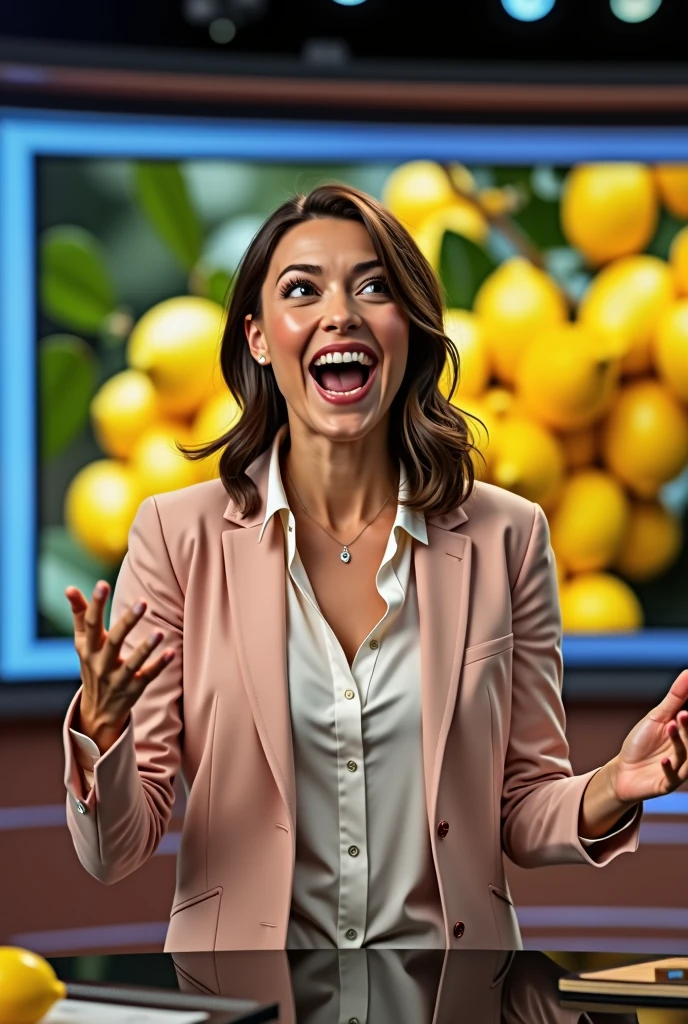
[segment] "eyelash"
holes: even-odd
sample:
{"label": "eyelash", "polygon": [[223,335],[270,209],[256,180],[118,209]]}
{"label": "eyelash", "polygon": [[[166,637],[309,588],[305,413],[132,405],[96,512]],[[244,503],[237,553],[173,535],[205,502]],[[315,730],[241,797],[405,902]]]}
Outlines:
{"label": "eyelash", "polygon": [[[309,280],[304,278],[296,278],[288,281],[284,284],[280,291],[281,296],[285,298],[296,288],[300,286],[314,287],[313,283]],[[372,277],[368,279],[363,287],[365,287],[374,282],[380,282],[388,288],[388,283],[386,277],[381,274]]]}

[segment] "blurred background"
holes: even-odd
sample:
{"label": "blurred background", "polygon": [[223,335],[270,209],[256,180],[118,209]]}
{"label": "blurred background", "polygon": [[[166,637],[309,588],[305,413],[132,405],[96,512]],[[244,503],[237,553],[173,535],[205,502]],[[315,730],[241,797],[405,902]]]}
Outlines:
{"label": "blurred background", "polygon": [[[239,260],[264,218],[291,194],[327,181],[345,181],[376,196],[405,223],[442,280],[446,329],[461,354],[461,377],[451,400],[466,413],[485,462],[476,459],[477,476],[539,502],[548,516],[557,564],[564,629],[564,695],[574,771],[584,772],[613,756],[631,725],[661,697],[688,660],[688,133],[688,89],[678,0],[486,0],[482,5],[390,4],[388,0],[305,0],[297,8],[271,0],[190,0],[92,5],[73,1],[67,11],[29,0],[0,10],[0,865],[0,938],[51,955],[163,948],[183,806],[181,792],[170,831],[147,866],[112,889],[98,885],[79,865],[65,826],[61,718],[79,681],[66,585],[90,592],[99,577],[115,582],[136,508],[146,496],[215,477],[217,461],[189,462],[175,445],[217,438],[242,414],[218,371],[217,358],[225,308]],[[527,948],[594,953],[688,953],[688,790],[647,805],[639,852],[604,869],[507,870]]]}

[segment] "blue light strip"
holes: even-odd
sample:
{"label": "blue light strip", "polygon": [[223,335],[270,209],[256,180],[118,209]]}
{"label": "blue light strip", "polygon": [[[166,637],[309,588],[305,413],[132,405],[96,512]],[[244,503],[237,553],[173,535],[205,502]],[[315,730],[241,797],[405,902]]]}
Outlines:
{"label": "blue light strip", "polygon": [[[470,164],[566,164],[594,160],[688,161],[688,130],[674,127],[542,126],[450,126],[208,119],[12,110],[0,108],[0,429],[0,677],[4,681],[78,679],[78,661],[71,638],[41,639],[36,636],[36,596],[35,523],[36,495],[34,259],[35,247],[33,176],[36,155],[86,157],[196,159],[224,158],[274,162],[399,162],[420,158],[458,161]],[[652,629],[638,633],[563,637],[563,656],[567,667],[664,667],[678,669],[688,665],[688,631]]]}

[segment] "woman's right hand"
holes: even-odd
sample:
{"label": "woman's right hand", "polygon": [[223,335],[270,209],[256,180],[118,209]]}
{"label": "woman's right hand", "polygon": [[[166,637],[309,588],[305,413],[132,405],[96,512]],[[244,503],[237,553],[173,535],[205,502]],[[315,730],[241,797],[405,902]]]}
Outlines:
{"label": "woman's right hand", "polygon": [[82,693],[80,703],[78,729],[95,741],[102,755],[114,744],[124,730],[131,710],[145,688],[174,658],[174,650],[166,650],[155,660],[143,667],[152,652],[162,639],[164,633],[156,631],[137,647],[124,662],[119,655],[123,640],[144,614],[147,603],[142,600],[130,608],[109,631],[104,630],[103,614],[110,587],[105,581],[99,581],[89,603],[77,587],[67,587],[65,592],[74,616],[74,641],[81,667]]}

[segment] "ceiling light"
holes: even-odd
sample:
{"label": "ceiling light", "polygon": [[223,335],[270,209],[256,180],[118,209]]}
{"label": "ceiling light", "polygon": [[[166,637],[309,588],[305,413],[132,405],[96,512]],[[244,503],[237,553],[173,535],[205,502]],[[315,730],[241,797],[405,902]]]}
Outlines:
{"label": "ceiling light", "polygon": [[529,22],[539,20],[546,16],[553,8],[555,4],[555,0],[501,0],[503,6],[507,13],[517,20]]}
{"label": "ceiling light", "polygon": [[615,16],[624,22],[633,23],[643,22],[653,16],[660,8],[662,0],[610,0],[611,9]]}

